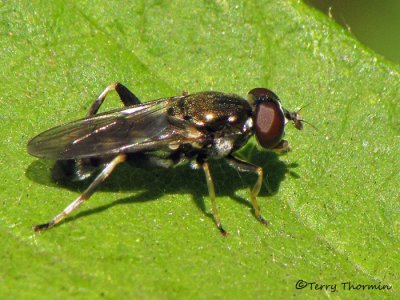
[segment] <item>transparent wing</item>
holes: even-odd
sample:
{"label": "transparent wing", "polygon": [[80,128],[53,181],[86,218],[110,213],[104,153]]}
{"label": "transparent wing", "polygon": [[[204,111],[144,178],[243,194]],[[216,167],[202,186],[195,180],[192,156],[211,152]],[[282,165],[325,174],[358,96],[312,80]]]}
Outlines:
{"label": "transparent wing", "polygon": [[193,141],[193,137],[185,127],[184,120],[171,120],[167,113],[168,108],[183,96],[167,98],[135,106],[119,109],[68,123],[48,130],[33,138],[28,144],[28,152],[32,155],[37,157],[57,160],[72,159],[111,155],[119,153],[129,153],[162,149],[172,144],[177,145],[188,142]]}

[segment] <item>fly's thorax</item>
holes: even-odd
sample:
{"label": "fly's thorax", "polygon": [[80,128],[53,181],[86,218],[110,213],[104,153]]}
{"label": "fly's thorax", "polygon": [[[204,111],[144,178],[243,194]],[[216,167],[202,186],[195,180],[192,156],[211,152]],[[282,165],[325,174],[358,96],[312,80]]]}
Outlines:
{"label": "fly's thorax", "polygon": [[237,126],[239,129],[243,125],[251,114],[251,108],[248,102],[244,99],[236,95],[213,92],[203,92],[195,94],[189,95],[177,102],[170,108],[168,113],[173,116],[182,120],[186,120],[200,130],[202,129],[213,132],[223,130],[227,127]]}
{"label": "fly's thorax", "polygon": [[212,143],[209,145],[210,149],[209,154],[210,155],[216,158],[220,158],[225,157],[239,149],[245,145],[253,133],[253,121],[252,117],[248,117],[248,119],[243,123],[241,127],[236,126],[220,132],[213,135]]}
{"label": "fly's thorax", "polygon": [[235,138],[231,137],[218,137],[220,138],[215,138],[212,145],[211,146],[211,151],[210,156],[217,158],[221,158],[227,156],[233,151],[236,140]]}

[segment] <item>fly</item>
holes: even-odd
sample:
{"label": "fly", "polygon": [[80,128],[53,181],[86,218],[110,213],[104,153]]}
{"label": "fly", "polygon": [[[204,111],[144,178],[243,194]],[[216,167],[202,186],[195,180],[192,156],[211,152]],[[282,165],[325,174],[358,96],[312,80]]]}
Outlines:
{"label": "fly", "polygon": [[[302,129],[302,121],[297,112],[290,112],[282,108],[278,97],[270,90],[263,88],[252,89],[248,94],[247,100],[237,95],[217,92],[203,92],[161,99],[141,104],[139,99],[122,84],[116,83],[108,86],[91,105],[86,117],[48,130],[31,139],[28,144],[28,152],[35,157],[56,160],[55,169],[65,177],[72,176],[80,180],[99,173],[83,193],[50,221],[33,227],[36,232],[53,227],[67,217],[93,194],[95,190],[113,171],[121,163],[128,162],[136,166],[152,166],[171,167],[188,162],[194,167],[203,169],[211,201],[214,220],[220,232],[226,234],[219,217],[213,181],[210,170],[209,159],[225,159],[230,166],[241,172],[250,172],[257,175],[257,180],[250,193],[250,199],[257,219],[264,224],[268,223],[261,214],[257,199],[262,184],[263,168],[237,158],[234,153],[245,144],[254,133],[260,145],[265,148],[283,151],[288,150],[288,143],[283,139],[285,124],[290,120],[297,129]],[[116,91],[125,107],[102,113],[97,113],[108,93],[112,90]]]}

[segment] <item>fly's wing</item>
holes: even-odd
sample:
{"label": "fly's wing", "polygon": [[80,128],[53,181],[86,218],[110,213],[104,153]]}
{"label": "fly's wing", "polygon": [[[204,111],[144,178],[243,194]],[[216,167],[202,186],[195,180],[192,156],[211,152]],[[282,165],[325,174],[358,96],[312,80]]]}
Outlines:
{"label": "fly's wing", "polygon": [[158,150],[173,145],[175,146],[192,141],[201,135],[194,136],[192,131],[185,127],[185,120],[172,120],[167,111],[176,101],[183,97],[167,98],[139,105],[120,109],[71,122],[48,130],[33,138],[28,144],[28,152],[32,155],[37,157],[57,160],[76,159],[91,157],[112,155],[120,153],[130,153],[144,151]]}

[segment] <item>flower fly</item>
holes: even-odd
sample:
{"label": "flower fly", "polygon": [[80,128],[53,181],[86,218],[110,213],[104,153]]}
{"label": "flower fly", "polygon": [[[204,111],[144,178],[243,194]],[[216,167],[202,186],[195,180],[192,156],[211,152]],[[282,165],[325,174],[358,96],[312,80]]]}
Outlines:
{"label": "flower fly", "polygon": [[[216,203],[214,186],[209,166],[209,159],[224,158],[230,166],[239,171],[257,174],[257,180],[250,193],[250,199],[257,219],[262,223],[268,224],[261,214],[257,199],[262,184],[263,174],[262,168],[237,158],[235,154],[249,139],[254,133],[261,147],[283,151],[288,149],[288,144],[283,138],[285,124],[291,120],[297,129],[302,129],[302,121],[296,112],[292,113],[281,107],[278,97],[270,90],[263,88],[252,89],[248,94],[248,100],[236,95],[217,92],[203,92],[161,99],[142,104],[137,97],[119,82],[108,86],[92,104],[85,118],[49,129],[30,140],[28,144],[28,152],[35,157],[55,160],[58,168],[65,171],[73,172],[76,178],[81,180],[98,173],[94,180],[82,194],[49,222],[34,226],[35,232],[53,227],[69,215],[93,194],[95,190],[121,162],[130,162],[134,165],[172,167],[189,161],[193,166],[204,170],[215,223],[222,234],[226,234],[221,223]],[[116,91],[125,107],[102,113],[97,113],[108,93],[112,90]]]}

